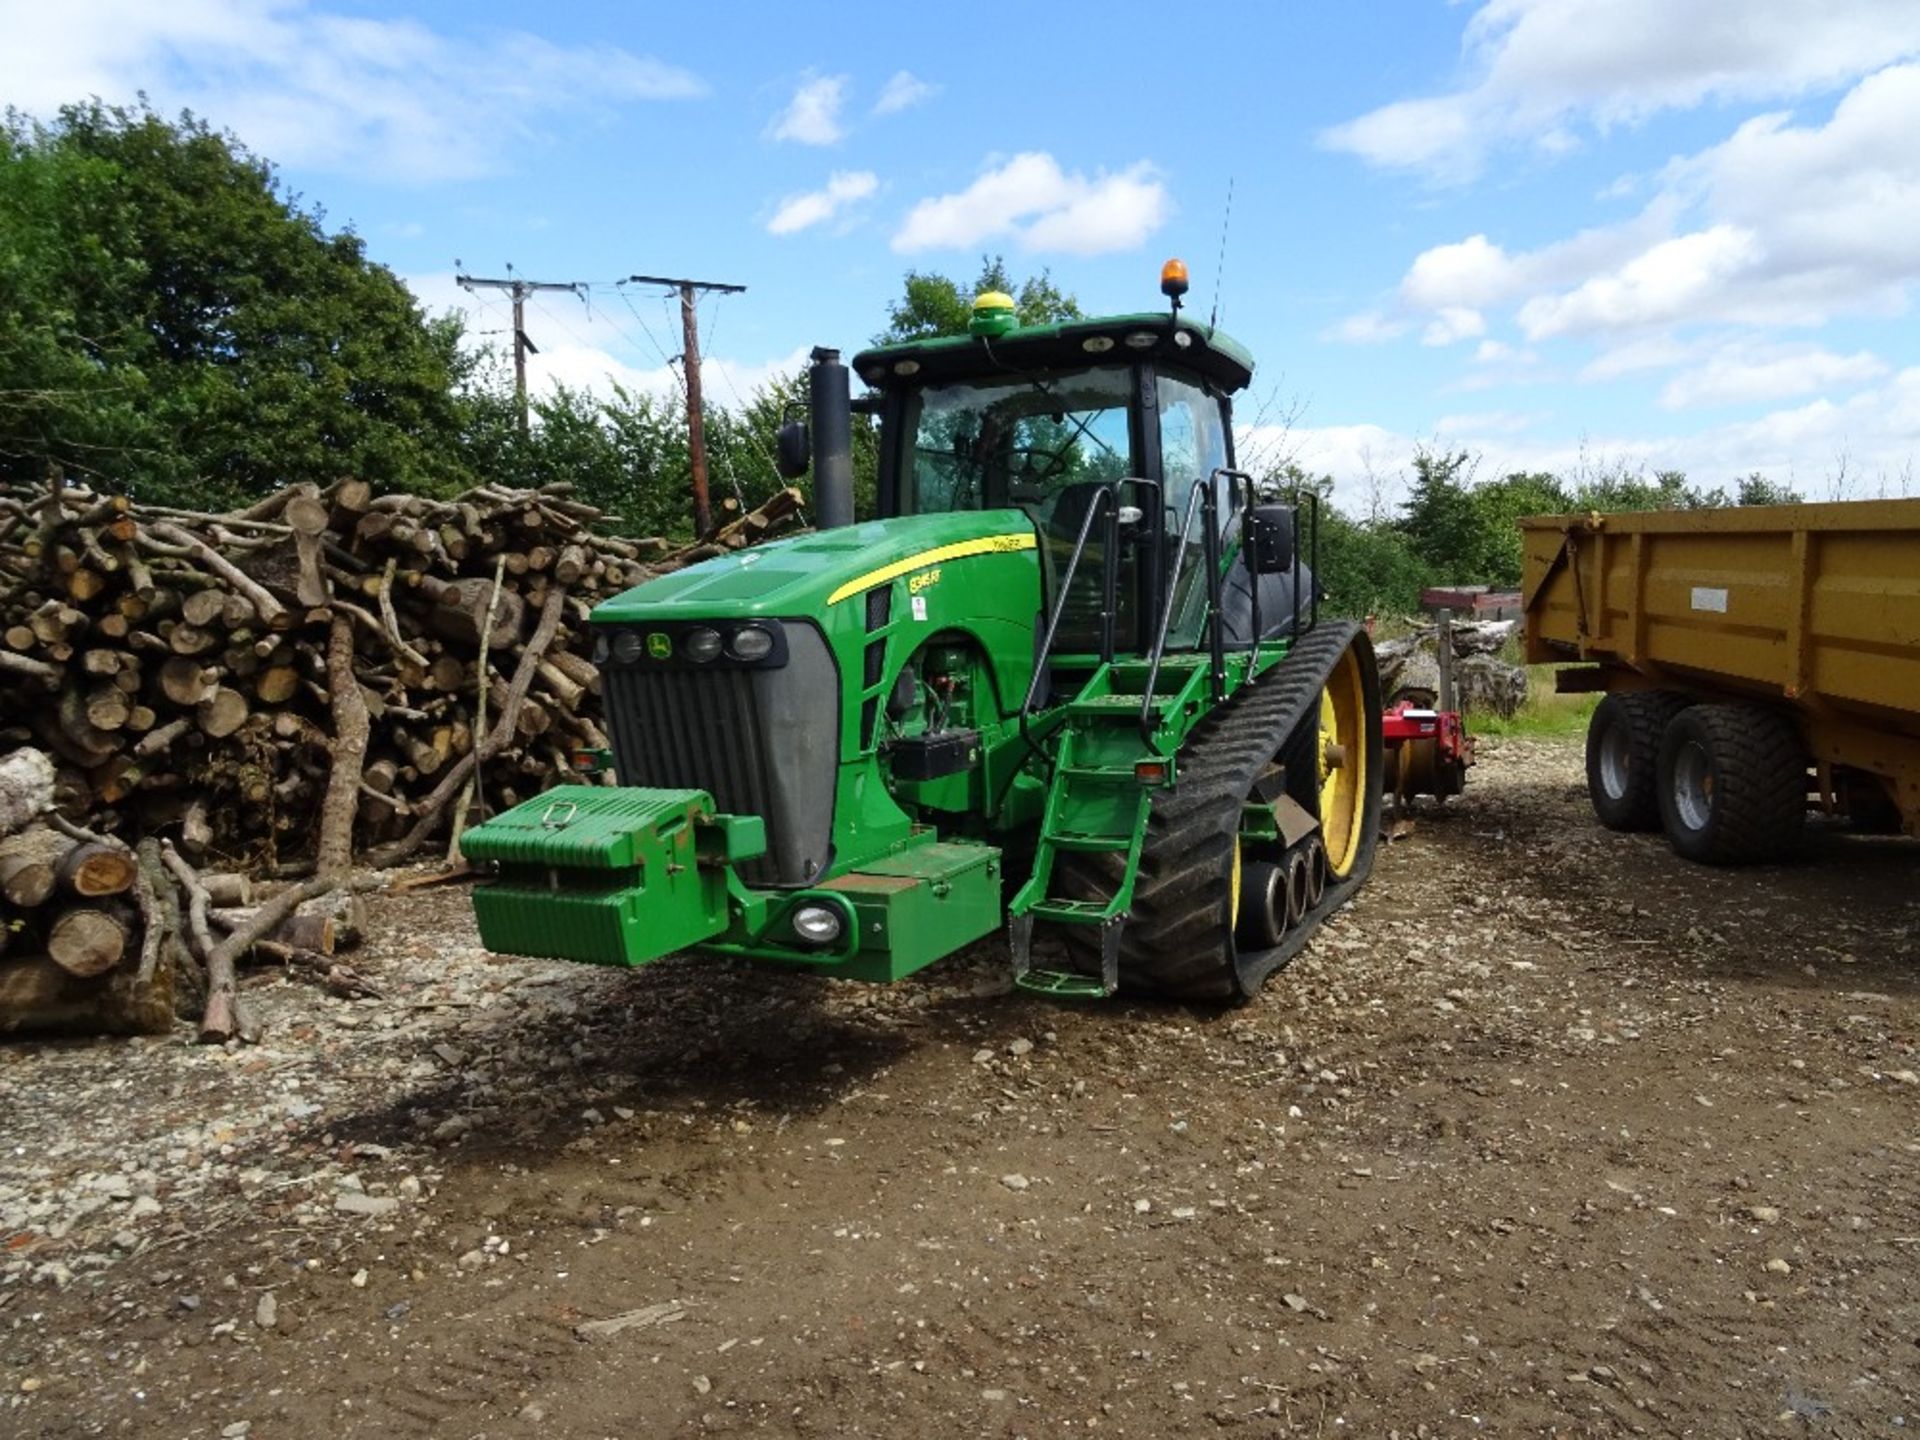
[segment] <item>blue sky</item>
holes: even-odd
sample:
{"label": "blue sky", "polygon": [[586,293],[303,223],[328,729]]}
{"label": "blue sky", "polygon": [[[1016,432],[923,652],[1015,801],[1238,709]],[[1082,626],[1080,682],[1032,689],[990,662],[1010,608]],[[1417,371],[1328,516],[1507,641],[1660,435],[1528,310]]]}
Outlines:
{"label": "blue sky", "polygon": [[[353,228],[432,306],[467,305],[476,330],[498,330],[505,311],[452,285],[456,259],[475,272],[597,282],[590,303],[549,295],[531,313],[537,383],[671,385],[672,316],[657,292],[607,283],[634,272],[696,275],[750,287],[704,307],[709,395],[723,404],[819,342],[854,349],[875,333],[909,266],[971,276],[983,251],[1004,252],[1016,273],[1046,267],[1091,310],[1151,308],[1161,258],[1187,258],[1198,308],[1211,308],[1260,358],[1243,450],[1332,472],[1349,507],[1390,504],[1416,444],[1468,449],[1488,474],[1523,467],[1674,466],[1712,484],[1758,468],[1817,497],[1916,492],[1910,461],[1920,449],[1920,360],[1909,309],[1920,256],[1920,20],[1915,0],[1378,0],[1365,6],[1033,4],[400,5],[244,0],[0,0],[0,99],[37,113],[89,94],[190,106],[280,163],[288,184]],[[1218,262],[1229,183],[1234,192],[1224,268]]]}

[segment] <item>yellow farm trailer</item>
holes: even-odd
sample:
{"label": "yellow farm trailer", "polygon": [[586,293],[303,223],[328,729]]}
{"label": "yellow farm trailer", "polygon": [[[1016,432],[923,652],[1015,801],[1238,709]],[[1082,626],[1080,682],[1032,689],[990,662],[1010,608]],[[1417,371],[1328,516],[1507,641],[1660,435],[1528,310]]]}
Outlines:
{"label": "yellow farm trailer", "polygon": [[1920,498],[1714,510],[1543,517],[1523,521],[1526,650],[1530,663],[1583,662],[1557,673],[1561,692],[1606,692],[1591,721],[1587,745],[1588,788],[1599,819],[1614,829],[1664,829],[1678,854],[1705,863],[1731,864],[1775,859],[1794,844],[1811,808],[1847,816],[1864,827],[1920,833]]}

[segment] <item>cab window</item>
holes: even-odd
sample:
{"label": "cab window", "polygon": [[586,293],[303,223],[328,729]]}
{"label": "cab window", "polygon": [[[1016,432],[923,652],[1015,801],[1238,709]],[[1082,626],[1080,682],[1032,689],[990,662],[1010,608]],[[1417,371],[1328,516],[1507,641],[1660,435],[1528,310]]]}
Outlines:
{"label": "cab window", "polygon": [[[1178,563],[1181,577],[1169,626],[1169,647],[1178,650],[1197,645],[1205,612],[1204,541],[1197,517],[1183,554],[1179,538],[1193,490],[1230,464],[1224,413],[1220,400],[1195,383],[1163,372],[1156,377],[1163,481],[1166,504],[1166,562],[1169,575]],[[1219,526],[1225,528],[1239,499],[1235,486],[1222,481],[1217,496]]]}
{"label": "cab window", "polygon": [[1134,473],[1130,457],[1128,406],[1131,384],[1129,372],[1103,369],[982,383],[978,381],[928,386],[911,398],[907,428],[913,448],[903,459],[903,512],[921,514],[972,509],[1017,507],[1027,510],[1043,530],[1070,517],[1061,511],[1062,497]]}

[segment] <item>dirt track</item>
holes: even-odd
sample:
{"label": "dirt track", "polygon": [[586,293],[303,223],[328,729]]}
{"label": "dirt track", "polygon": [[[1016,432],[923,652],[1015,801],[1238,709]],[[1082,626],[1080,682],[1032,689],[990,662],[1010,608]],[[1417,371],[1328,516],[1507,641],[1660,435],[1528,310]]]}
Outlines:
{"label": "dirt track", "polygon": [[[885,992],[677,960],[631,976],[479,958],[458,892],[384,903],[362,968],[391,988],[387,1007],[349,1007],[275,981],[260,996],[277,1025],[267,1050],[223,1056],[173,1047],[17,1046],[0,1054],[1,1174],[23,1216],[84,1183],[108,1195],[57,1236],[55,1199],[12,1239],[0,1300],[0,1432],[36,1436],[621,1436],[748,1432],[805,1435],[1606,1435],[1900,1434],[1920,1426],[1920,969],[1920,856],[1914,843],[1820,835],[1802,866],[1734,873],[1680,867],[1658,839],[1601,833],[1586,814],[1577,746],[1514,743],[1488,754],[1464,803],[1388,850],[1364,896],[1257,1003],[1229,1013],[1132,1004],[1063,1009],[1003,991],[1004,956],[988,946]],[[138,1230],[119,1182],[95,1174],[164,1132],[187,1180],[126,1163],[153,1217]],[[262,1130],[220,1118],[236,1093],[270,1078],[308,1099]],[[682,1316],[583,1341],[575,1325],[666,1302]]]}

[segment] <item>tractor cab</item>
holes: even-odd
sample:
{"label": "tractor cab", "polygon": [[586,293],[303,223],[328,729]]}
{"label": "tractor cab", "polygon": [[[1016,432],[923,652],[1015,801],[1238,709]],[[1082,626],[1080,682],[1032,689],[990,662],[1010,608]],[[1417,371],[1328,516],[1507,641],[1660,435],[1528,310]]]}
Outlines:
{"label": "tractor cab", "polygon": [[[1053,650],[1065,669],[1096,656],[1145,655],[1153,645],[1168,578],[1177,575],[1164,647],[1176,652],[1195,647],[1206,610],[1205,556],[1228,553],[1251,500],[1245,478],[1235,473],[1230,398],[1251,381],[1252,357],[1230,337],[1175,310],[1018,327],[1011,297],[991,292],[976,300],[969,334],[868,349],[853,360],[853,371],[872,388],[865,406],[880,416],[879,511],[885,517],[1012,509],[1026,515],[1040,540],[1047,605],[1066,592]],[[1112,606],[1105,604],[1109,543],[1112,547]],[[1085,532],[1084,563],[1068,571]]]}

